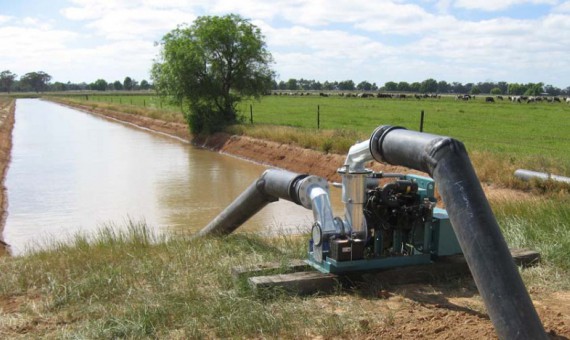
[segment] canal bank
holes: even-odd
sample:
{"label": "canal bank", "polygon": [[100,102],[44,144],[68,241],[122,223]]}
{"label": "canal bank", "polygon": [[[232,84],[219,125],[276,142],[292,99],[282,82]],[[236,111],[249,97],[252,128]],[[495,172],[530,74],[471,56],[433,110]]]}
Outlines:
{"label": "canal bank", "polygon": [[[116,111],[92,106],[52,97],[51,101],[83,111],[128,123],[142,128],[167,134],[190,142],[195,145],[208,149],[266,165],[301,173],[308,173],[322,177],[332,182],[340,182],[340,177],[337,172],[338,168],[344,163],[346,155],[332,154],[304,148],[289,144],[285,144],[243,136],[232,135],[225,133],[217,133],[210,136],[195,137],[191,135],[186,123],[167,122],[159,119],[155,119],[135,114]],[[385,164],[373,163],[369,164],[374,171],[416,173],[423,174],[403,167],[397,167]],[[371,132],[375,127],[371,125]]]}
{"label": "canal bank", "polygon": [[3,230],[7,215],[7,207],[8,203],[5,184],[6,173],[9,165],[11,148],[12,143],[11,138],[12,131],[14,124],[15,100],[7,97],[0,97],[0,256],[7,254],[8,251],[7,246],[3,239]]}

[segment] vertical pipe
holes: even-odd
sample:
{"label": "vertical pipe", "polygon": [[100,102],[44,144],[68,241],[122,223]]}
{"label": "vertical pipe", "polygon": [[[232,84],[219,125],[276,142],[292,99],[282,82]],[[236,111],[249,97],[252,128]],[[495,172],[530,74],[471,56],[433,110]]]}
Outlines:
{"label": "vertical pipe", "polygon": [[514,263],[499,227],[462,143],[450,138],[411,131],[396,127],[382,126],[375,131],[370,140],[371,153],[376,160],[396,165],[401,165],[429,173],[438,184],[440,193],[445,204],[450,220],[474,279],[498,335],[502,339],[546,339],[545,331]]}
{"label": "vertical pipe", "polygon": [[422,132],[423,132],[424,122],[424,110],[422,110],[421,113],[420,123],[420,127],[419,131]]}

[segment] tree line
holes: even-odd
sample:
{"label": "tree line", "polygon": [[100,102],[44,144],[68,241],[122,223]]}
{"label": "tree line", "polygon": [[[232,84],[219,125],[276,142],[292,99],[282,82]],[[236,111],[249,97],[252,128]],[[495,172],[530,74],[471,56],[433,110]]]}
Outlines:
{"label": "tree line", "polygon": [[460,94],[471,94],[475,95],[480,93],[499,95],[526,95],[537,96],[543,94],[547,94],[552,96],[565,95],[570,95],[570,86],[563,89],[550,85],[544,85],[544,83],[529,83],[525,84],[513,83],[508,83],[504,81],[496,82],[463,83],[457,82],[438,81],[432,78],[419,82],[402,82],[388,81],[382,87],[367,81],[363,81],[357,84],[351,80],[337,81],[326,81],[322,83],[318,81],[305,79],[296,79],[292,78],[286,81],[273,81],[273,90],[281,90],[290,91],[307,90],[320,91],[324,90],[333,91],[375,91],[398,92],[429,93],[434,93],[447,94],[451,93]]}
{"label": "tree line", "polygon": [[123,81],[117,80],[113,82],[108,82],[103,79],[98,79],[91,83],[73,83],[51,82],[52,76],[43,71],[31,72],[25,74],[19,78],[16,74],[8,70],[0,72],[0,92],[38,92],[53,91],[72,91],[91,90],[98,91],[117,90],[115,91],[124,90],[128,91],[135,90],[149,90],[153,86],[146,80],[137,81],[129,76],[125,77]]}

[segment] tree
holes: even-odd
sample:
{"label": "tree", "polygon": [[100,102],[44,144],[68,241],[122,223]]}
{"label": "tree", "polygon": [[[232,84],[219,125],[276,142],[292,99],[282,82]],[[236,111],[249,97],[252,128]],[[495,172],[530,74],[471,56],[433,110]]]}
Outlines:
{"label": "tree", "polygon": [[338,82],[338,89],[340,90],[347,91],[351,91],[356,89],[354,82],[351,80],[345,80],[343,81]]}
{"label": "tree", "polygon": [[397,84],[397,90],[403,92],[407,92],[411,91],[411,88],[409,83],[404,81],[402,81]]}
{"label": "tree", "polygon": [[106,91],[108,84],[104,79],[97,79],[95,82],[90,84],[89,86],[91,90],[102,91]]}
{"label": "tree", "polygon": [[116,80],[113,84],[113,89],[117,91],[122,90],[123,88],[123,84],[118,80]]}
{"label": "tree", "polygon": [[292,78],[287,81],[287,89],[290,90],[298,90],[299,88],[297,80],[293,78]]}
{"label": "tree", "polygon": [[440,93],[448,93],[450,88],[449,84],[445,81],[439,81],[437,84],[437,92]]}
{"label": "tree", "polygon": [[0,91],[5,92],[11,92],[11,89],[17,75],[8,70],[7,70],[0,72]]}
{"label": "tree", "polygon": [[396,91],[397,89],[398,84],[392,81],[390,81],[385,83],[384,88],[385,91]]}
{"label": "tree", "polygon": [[503,94],[501,89],[498,87],[494,87],[496,88],[491,89],[490,94],[495,95],[499,95]]}
{"label": "tree", "polygon": [[425,93],[433,93],[437,92],[438,89],[438,85],[437,81],[431,78],[424,80],[421,84],[420,88],[420,92]]}
{"label": "tree", "polygon": [[133,90],[134,86],[134,82],[133,79],[127,76],[124,80],[123,83],[123,87],[124,89],[129,91]]}
{"label": "tree", "polygon": [[476,86],[472,86],[470,92],[473,95],[477,95],[481,93],[481,91],[478,86],[474,85]]}
{"label": "tree", "polygon": [[147,90],[151,88],[151,86],[148,82],[147,80],[142,80],[140,83],[140,89],[143,90]]}
{"label": "tree", "polygon": [[27,87],[32,90],[36,92],[42,91],[46,89],[48,84],[51,79],[50,75],[42,71],[37,72],[33,72],[27,73],[21,77],[20,81],[24,87]]}
{"label": "tree", "polygon": [[420,92],[421,84],[418,82],[412,82],[414,83],[410,84],[410,90],[413,92]]}
{"label": "tree", "polygon": [[151,73],[154,84],[159,94],[170,96],[176,103],[183,104],[186,119],[194,133],[219,131],[226,125],[237,123],[238,119],[237,105],[242,98],[247,97],[258,98],[270,90],[272,81],[275,75],[269,66],[273,59],[267,47],[260,29],[239,15],[231,14],[223,16],[206,16],[198,17],[191,26],[181,26],[165,35],[161,42],[162,47],[159,61],[154,63]]}
{"label": "tree", "polygon": [[366,81],[363,81],[359,83],[356,88],[359,90],[364,91],[371,91],[372,89],[372,84],[370,82]]}

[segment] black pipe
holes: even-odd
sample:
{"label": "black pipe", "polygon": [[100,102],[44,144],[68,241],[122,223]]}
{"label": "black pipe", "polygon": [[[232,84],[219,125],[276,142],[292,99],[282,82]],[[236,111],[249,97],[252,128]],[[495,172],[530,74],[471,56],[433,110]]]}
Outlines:
{"label": "black pipe", "polygon": [[377,161],[404,166],[429,173],[437,183],[452,225],[479,291],[485,303],[489,315],[498,335],[502,339],[546,339],[545,331],[512,258],[509,250],[474,170],[463,144],[455,139],[412,131],[400,127],[382,126],[375,130],[370,140],[370,152]]}
{"label": "black pipe", "polygon": [[285,199],[300,204],[297,185],[299,181],[307,176],[283,170],[275,170],[271,169],[267,170],[213,220],[195,236],[198,237],[209,235],[226,235],[231,233],[268,204],[276,201],[280,198]]}

